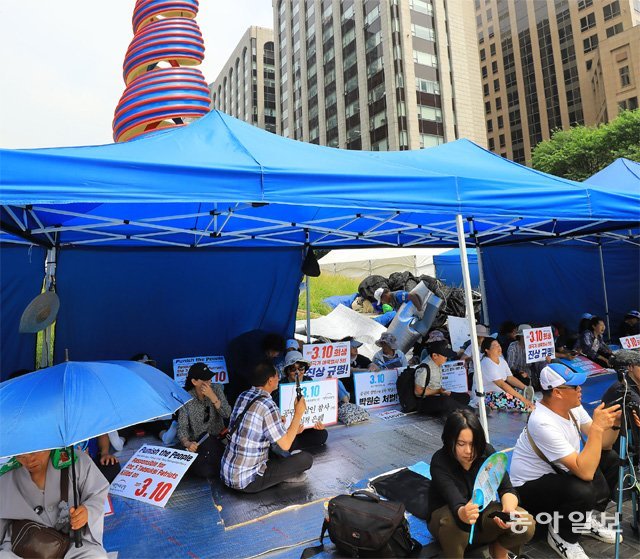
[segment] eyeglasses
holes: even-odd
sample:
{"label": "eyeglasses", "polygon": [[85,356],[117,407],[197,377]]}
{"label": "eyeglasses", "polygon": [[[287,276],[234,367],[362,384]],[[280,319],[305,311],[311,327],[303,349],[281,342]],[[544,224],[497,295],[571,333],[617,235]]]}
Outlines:
{"label": "eyeglasses", "polygon": [[293,370],[302,371],[304,372],[306,370],[306,366],[304,365],[293,365],[289,367]]}

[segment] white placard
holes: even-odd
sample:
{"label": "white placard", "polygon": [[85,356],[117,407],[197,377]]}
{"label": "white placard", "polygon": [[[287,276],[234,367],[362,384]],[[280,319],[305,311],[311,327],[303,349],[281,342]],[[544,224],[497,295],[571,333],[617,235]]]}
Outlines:
{"label": "white placard", "polygon": [[465,343],[470,340],[469,322],[467,318],[461,317],[448,316],[448,326],[452,349],[456,352],[460,350]]}
{"label": "white placard", "polygon": [[105,498],[104,509],[104,517],[109,516],[114,514],[113,505],[111,501],[111,499],[109,495],[108,494],[106,500]]}
{"label": "white placard", "polygon": [[403,417],[408,414],[403,413],[399,410],[395,410],[393,409],[391,410],[387,410],[377,414],[377,417],[381,418],[383,420],[389,420],[401,417]]}
{"label": "white placard", "polygon": [[353,374],[355,397],[355,403],[360,406],[366,408],[377,408],[397,405],[399,401],[396,384],[398,376],[398,369],[390,369],[373,372],[362,372]]}
{"label": "white placard", "polygon": [[551,326],[528,329],[523,330],[523,334],[525,346],[526,363],[531,363],[545,361],[547,356],[555,359],[555,343]]}
{"label": "white placard", "polygon": [[198,454],[183,450],[179,450],[157,446],[143,445],[132,457],[123,468],[111,484],[109,493],[141,501],[159,507],[165,507],[170,497],[187,470],[196,458]]}
{"label": "white placard", "polygon": [[463,361],[459,360],[446,362],[441,366],[441,385],[444,390],[450,391],[456,393],[465,393],[468,391],[467,372]]}
{"label": "white placard", "polygon": [[224,384],[228,383],[228,373],[226,363],[224,356],[203,356],[199,357],[178,358],[173,360],[173,366],[174,380],[179,386],[183,387],[190,367],[197,362],[205,362],[209,368],[213,373],[212,383]]}
{"label": "white placard", "polygon": [[631,336],[623,337],[620,338],[620,343],[623,348],[629,350],[636,350],[640,349],[640,335],[636,334]]}
{"label": "white placard", "polygon": [[[307,381],[300,383],[301,390],[307,406],[301,422],[307,428],[312,427],[319,421],[326,425],[337,424],[338,398],[338,391],[337,380],[334,378],[320,381]],[[285,428],[289,427],[293,417],[296,394],[296,387],[295,383],[280,384],[280,408],[281,414],[285,419]]]}
{"label": "white placard", "polygon": [[336,343],[318,344],[305,344],[303,347],[303,356],[310,361],[310,368],[305,374],[315,380],[336,377],[341,378],[350,376],[350,342],[334,342]]}

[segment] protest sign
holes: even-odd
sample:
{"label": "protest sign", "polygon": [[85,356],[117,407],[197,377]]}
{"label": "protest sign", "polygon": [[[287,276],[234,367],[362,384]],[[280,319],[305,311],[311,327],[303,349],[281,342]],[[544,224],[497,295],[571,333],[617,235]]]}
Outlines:
{"label": "protest sign", "polygon": [[551,326],[537,328],[527,329],[523,330],[523,336],[525,347],[526,363],[532,363],[541,361],[545,361],[547,357],[555,358],[555,345]]}
{"label": "protest sign", "polygon": [[606,373],[609,371],[596,363],[583,356],[577,356],[572,359],[561,358],[560,361],[574,371],[580,373],[586,373],[588,376]]}
{"label": "protest sign", "polygon": [[465,393],[468,391],[467,372],[463,361],[459,360],[446,362],[441,366],[441,385],[444,390],[450,391],[456,393]]}
{"label": "protest sign", "polygon": [[109,495],[108,494],[104,504],[104,517],[109,516],[114,514],[113,505],[111,499]]}
{"label": "protest sign", "polygon": [[350,376],[350,346],[349,342],[334,342],[336,343],[318,344],[305,344],[303,347],[303,355],[310,363],[310,367],[306,375],[316,380],[334,377],[342,378]]}
{"label": "protest sign", "polygon": [[[318,381],[307,381],[300,383],[301,390],[307,406],[306,412],[303,416],[302,423],[306,428],[311,427],[319,421],[325,425],[331,425],[337,423],[338,400],[338,389],[336,378]],[[281,414],[285,419],[285,428],[289,427],[293,417],[296,394],[296,387],[295,383],[280,384],[280,408]]]}
{"label": "protest sign", "polygon": [[636,350],[640,349],[640,335],[636,334],[631,336],[623,337],[620,338],[620,343],[623,349],[632,350]]}
{"label": "protest sign", "polygon": [[187,470],[198,454],[187,451],[148,445],[143,445],[131,458],[111,484],[110,490],[111,494],[133,499],[160,507],[165,507],[170,497]]}
{"label": "protest sign", "polygon": [[353,374],[355,397],[355,403],[360,406],[366,408],[375,408],[391,406],[399,403],[396,384],[398,376],[398,369],[390,369],[374,372],[362,372]]}
{"label": "protest sign", "polygon": [[224,356],[204,356],[200,357],[177,358],[173,360],[173,366],[174,380],[179,386],[183,387],[190,367],[197,362],[202,362],[206,363],[210,370],[213,372],[212,383],[217,383],[224,384],[228,383],[228,375],[226,363]]}
{"label": "protest sign", "polygon": [[399,410],[387,410],[377,414],[377,417],[381,418],[383,420],[388,420],[393,419],[407,415]]}
{"label": "protest sign", "polygon": [[467,318],[448,316],[447,319],[450,338],[453,351],[459,351],[465,343],[470,340],[469,323]]}

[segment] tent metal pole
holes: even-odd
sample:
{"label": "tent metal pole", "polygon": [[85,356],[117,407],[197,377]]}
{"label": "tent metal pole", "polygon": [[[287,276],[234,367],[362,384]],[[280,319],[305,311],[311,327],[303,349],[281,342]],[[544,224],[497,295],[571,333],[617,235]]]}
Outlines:
{"label": "tent metal pole", "polygon": [[305,276],[306,304],[306,324],[307,344],[311,344],[311,333],[310,335],[311,328],[310,319],[311,321],[310,312],[310,280],[309,275]]}
{"label": "tent metal pole", "polygon": [[601,240],[598,235],[598,247],[600,263],[601,271],[602,283],[604,299],[605,307],[605,314],[607,329],[608,334],[609,332],[609,339],[611,336],[611,332],[609,314],[609,307],[608,302],[606,282],[603,255]]}
{"label": "tent metal pole", "polygon": [[482,309],[483,323],[489,327],[489,318],[488,303],[486,293],[485,277],[484,273],[481,247],[477,236],[473,220],[471,220],[474,235],[479,275],[480,289],[482,300]]}
{"label": "tent metal pole", "polygon": [[[474,366],[475,385],[478,393],[483,394],[484,390],[480,362],[480,357],[474,311],[468,260],[466,249],[464,228],[462,215],[458,214],[456,218],[457,234],[461,260],[465,297],[466,315],[468,320],[471,339],[472,355]],[[478,405],[481,424],[485,432],[487,442],[490,441],[484,397],[480,395]]]}
{"label": "tent metal pole", "polygon": [[[43,330],[43,346],[39,364],[40,368],[45,368],[53,365],[53,334],[55,322]],[[45,281],[45,290],[48,291],[55,287],[55,283],[57,260],[57,249],[55,247],[48,249],[45,264],[46,262]]]}

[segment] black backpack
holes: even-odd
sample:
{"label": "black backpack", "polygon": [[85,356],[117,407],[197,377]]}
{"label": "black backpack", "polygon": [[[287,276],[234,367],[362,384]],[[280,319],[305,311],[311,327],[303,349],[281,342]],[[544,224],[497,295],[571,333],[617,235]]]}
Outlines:
{"label": "black backpack", "polygon": [[426,381],[423,392],[423,397],[430,380],[430,369],[428,365],[423,363],[416,368],[406,367],[398,377],[396,384],[399,401],[401,406],[402,412],[407,413],[416,411],[418,407],[418,399],[415,395],[415,374],[418,369],[426,367],[427,371]]}
{"label": "black backpack", "polygon": [[340,495],[331,499],[328,503],[328,517],[323,523],[319,546],[308,548],[303,551],[300,559],[308,559],[324,550],[323,540],[326,532],[339,551],[353,557],[391,558],[415,556],[421,550],[421,545],[411,537],[407,520],[404,515],[405,511],[405,504],[382,500],[374,492],[359,490],[350,495]]}

